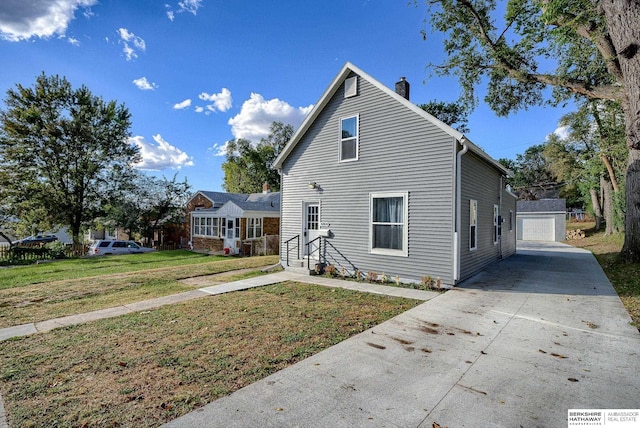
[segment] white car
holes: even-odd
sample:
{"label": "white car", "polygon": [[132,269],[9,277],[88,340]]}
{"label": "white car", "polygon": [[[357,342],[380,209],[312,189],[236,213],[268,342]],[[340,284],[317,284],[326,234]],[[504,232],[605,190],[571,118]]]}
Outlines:
{"label": "white car", "polygon": [[88,256],[107,255],[136,254],[156,251],[152,248],[142,247],[133,241],[115,240],[98,240],[89,247]]}

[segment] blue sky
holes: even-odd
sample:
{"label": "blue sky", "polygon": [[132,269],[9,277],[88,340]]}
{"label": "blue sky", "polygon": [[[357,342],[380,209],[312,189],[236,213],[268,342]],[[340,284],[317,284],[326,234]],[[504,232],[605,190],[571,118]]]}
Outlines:
{"label": "blue sky", "polygon": [[[296,0],[261,1],[177,0],[2,0],[0,7],[0,93],[3,100],[7,90],[19,83],[31,87],[40,73],[64,75],[75,87],[85,84],[95,95],[126,104],[132,114],[132,143],[139,144],[144,160],[138,167],[156,176],[186,178],[194,190],[223,190],[222,153],[226,142],[233,138],[247,138],[255,142],[267,134],[269,125],[274,119],[297,126],[347,60],[391,88],[401,75],[411,83],[411,100],[419,104],[430,100],[455,101],[460,93],[456,80],[430,76],[427,63],[438,63],[443,57],[441,35],[432,33],[425,42],[419,32],[425,28],[426,9],[395,0],[330,0],[311,2]],[[470,117],[468,137],[494,158],[514,158],[532,145],[542,143],[567,109],[533,108],[506,118],[497,118],[483,103]]]}

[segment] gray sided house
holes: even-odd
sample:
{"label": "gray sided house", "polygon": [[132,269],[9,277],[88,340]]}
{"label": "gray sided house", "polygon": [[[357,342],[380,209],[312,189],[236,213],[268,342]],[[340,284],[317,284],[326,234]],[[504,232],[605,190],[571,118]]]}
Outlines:
{"label": "gray sided house", "polygon": [[516,242],[515,219],[516,197],[506,190],[504,180],[508,171],[460,133],[422,110],[408,100],[409,84],[403,79],[396,84],[396,93],[348,62],[340,71],[274,163],[281,173],[281,264],[298,265],[310,252],[311,258],[351,273],[358,270],[416,283],[426,276],[440,279],[443,285],[454,285],[480,271],[488,265],[514,254]]}
{"label": "gray sided house", "polygon": [[517,201],[517,240],[523,240],[546,241],[564,241],[566,237],[566,199],[541,199],[529,201],[521,200]]}
{"label": "gray sided house", "polygon": [[267,186],[262,193],[240,194],[206,191],[198,191],[187,204],[188,220],[187,229],[191,245],[194,250],[234,254],[240,253],[248,255],[266,251],[267,241],[275,240],[276,254],[279,240],[280,214],[280,192],[270,192]]}

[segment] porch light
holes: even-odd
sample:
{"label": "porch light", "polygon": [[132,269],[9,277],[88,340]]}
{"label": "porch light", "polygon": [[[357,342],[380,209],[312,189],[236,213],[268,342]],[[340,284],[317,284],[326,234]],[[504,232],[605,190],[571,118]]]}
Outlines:
{"label": "porch light", "polygon": [[311,189],[317,189],[319,187],[316,182],[309,182],[308,184],[308,188]]}

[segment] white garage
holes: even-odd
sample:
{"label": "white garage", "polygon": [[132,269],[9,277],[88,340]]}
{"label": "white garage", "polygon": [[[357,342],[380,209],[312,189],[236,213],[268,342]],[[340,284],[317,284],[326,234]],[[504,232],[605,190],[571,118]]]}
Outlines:
{"label": "white garage", "polygon": [[563,199],[544,199],[533,201],[517,201],[517,240],[543,241],[564,241],[566,233],[566,201]]}

